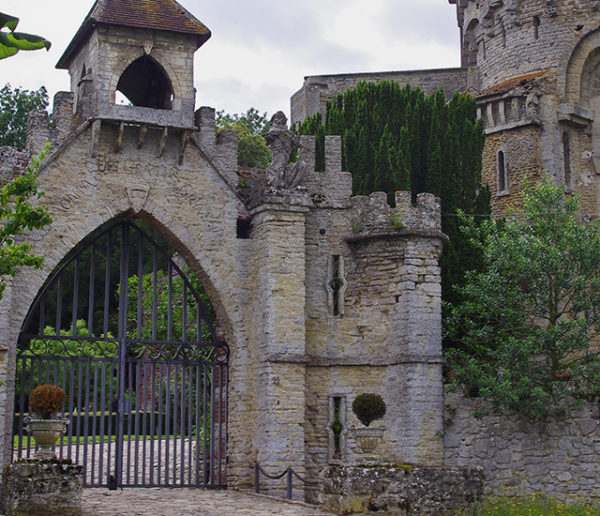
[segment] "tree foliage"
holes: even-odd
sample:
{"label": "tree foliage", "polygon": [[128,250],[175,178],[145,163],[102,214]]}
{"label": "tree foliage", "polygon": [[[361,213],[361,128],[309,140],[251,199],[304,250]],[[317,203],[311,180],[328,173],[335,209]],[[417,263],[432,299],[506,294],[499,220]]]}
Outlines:
{"label": "tree foliage", "polygon": [[598,336],[598,309],[600,302],[600,222],[596,220],[586,225],[577,222],[578,199],[566,196],[563,189],[547,178],[535,186],[526,186],[523,211],[509,213],[506,220],[494,221],[488,220],[478,226],[472,218],[463,218],[465,233],[474,245],[480,247],[483,257],[483,269],[467,273],[467,283],[458,289],[466,301],[453,306],[445,328],[452,338],[462,342],[465,348],[449,350],[447,356],[457,382],[468,385],[482,396],[489,398],[497,409],[508,408],[525,414],[532,419],[542,419],[555,410],[565,406],[565,401],[600,395],[600,358],[590,350],[590,340]]}
{"label": "tree foliage", "polygon": [[260,114],[255,108],[251,107],[243,114],[226,114],[222,111],[217,112],[216,125],[219,130],[234,130],[238,135],[238,165],[255,168],[267,168],[271,160],[271,152],[265,141],[264,135],[268,132],[270,126],[266,113]]}
{"label": "tree foliage", "polygon": [[[19,22],[19,18],[0,12],[0,60],[16,54],[21,50],[35,50],[43,48],[50,49],[51,43],[42,37],[24,33],[14,32]],[[7,28],[8,31],[2,30]]]}
{"label": "tree foliage", "polygon": [[0,146],[9,146],[17,148],[25,148],[27,132],[27,122],[29,114],[32,110],[39,109],[46,109],[48,105],[48,96],[46,88],[43,85],[38,91],[32,91],[18,88],[12,89],[10,84],[6,84],[0,91]]}
{"label": "tree foliage", "polygon": [[456,213],[459,208],[467,213],[487,216],[491,213],[489,188],[481,186],[481,163],[484,140],[483,124],[477,117],[475,97],[455,93],[448,103],[442,89],[426,97],[420,88],[402,87],[390,80],[377,83],[360,83],[327,103],[325,121],[319,112],[307,119],[296,128],[299,133],[316,135],[317,143],[316,169],[324,170],[324,135],[341,135],[343,144],[343,168],[352,173],[354,194],[367,195],[374,191],[385,191],[392,203],[395,190],[410,190],[415,198],[419,192],[431,192],[442,199],[442,229],[451,238],[442,258],[442,289],[446,300],[456,301],[458,294],[452,290],[451,286],[462,281],[466,270],[476,267],[479,260],[478,252],[460,232]]}
{"label": "tree foliage", "polygon": [[6,277],[15,275],[20,267],[25,266],[42,267],[43,257],[31,254],[31,244],[18,238],[27,230],[40,229],[51,222],[51,218],[46,208],[37,204],[38,199],[42,196],[37,187],[37,173],[44,156],[44,151],[39,158],[33,157],[27,171],[6,184],[0,190],[0,298],[6,286]]}

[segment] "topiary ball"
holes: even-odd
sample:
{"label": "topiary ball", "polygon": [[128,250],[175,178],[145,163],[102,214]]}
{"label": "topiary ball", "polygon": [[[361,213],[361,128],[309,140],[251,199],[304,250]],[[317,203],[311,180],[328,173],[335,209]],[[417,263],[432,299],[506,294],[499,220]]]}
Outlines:
{"label": "topiary ball", "polygon": [[29,411],[44,419],[49,419],[55,414],[62,411],[64,407],[66,399],[66,393],[58,386],[50,384],[45,384],[37,387],[32,391],[29,397]]}
{"label": "topiary ball", "polygon": [[352,404],[352,409],[357,418],[358,418],[367,428],[372,421],[383,418],[386,412],[386,405],[383,399],[380,395],[372,393],[362,393],[355,398]]}

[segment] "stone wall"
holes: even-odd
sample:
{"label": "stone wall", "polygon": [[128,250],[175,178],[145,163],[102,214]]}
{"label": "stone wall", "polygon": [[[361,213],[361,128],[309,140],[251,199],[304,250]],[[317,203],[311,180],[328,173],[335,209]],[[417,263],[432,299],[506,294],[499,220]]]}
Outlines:
{"label": "stone wall", "polygon": [[336,95],[356,86],[360,82],[378,82],[384,80],[396,81],[402,85],[409,84],[413,87],[421,87],[427,95],[442,87],[449,97],[455,90],[466,91],[466,69],[435,69],[433,70],[401,71],[322,75],[305,77],[303,87],[291,97],[291,123],[296,123],[317,112],[324,114],[327,100],[332,99]]}
{"label": "stone wall", "polygon": [[[300,163],[307,166],[303,184],[295,188],[267,186],[265,170],[244,171],[243,181],[250,193],[243,193],[237,166],[237,137],[231,132],[216,134],[214,109],[204,107],[194,112],[193,68],[194,36],[98,24],[67,61],[73,91],[56,94],[51,125],[45,112],[30,117],[27,151],[34,153],[46,140],[52,143],[51,153],[41,166],[38,181],[53,223],[26,236],[35,254],[46,256],[42,269],[18,271],[0,301],[0,465],[10,461],[17,344],[25,316],[49,276],[87,235],[118,218],[141,219],[170,243],[197,276],[216,311],[219,327],[230,351],[228,387],[228,485],[248,487],[255,461],[272,474],[289,467],[311,479],[332,461],[354,464],[366,458],[354,435],[359,423],[349,407],[360,392],[381,393],[389,408],[381,424],[383,439],[369,459],[443,465],[440,257],[445,237],[441,232],[440,200],[429,194],[420,194],[414,206],[408,192],[397,192],[394,206],[389,206],[384,192],[353,199],[351,175],[341,170],[341,138],[326,137],[325,173],[314,172],[314,138],[303,137]],[[172,85],[173,109],[116,105],[115,91],[128,66],[144,54],[157,61]],[[398,80],[422,85],[429,92],[443,85],[449,91],[465,86],[462,69],[394,74]],[[388,74],[358,75],[349,81],[321,78],[333,88],[345,88],[359,80],[381,80]],[[331,427],[336,409],[343,424],[339,446],[335,446]],[[13,156],[1,165],[3,174],[12,174],[24,157]]]}
{"label": "stone wall", "polygon": [[534,423],[513,414],[492,415],[489,405],[481,399],[466,398],[459,393],[447,393],[445,400],[445,426],[444,430],[445,464],[450,467],[481,467],[485,477],[485,494],[517,494],[540,493],[562,501],[588,499],[600,499],[600,488],[597,481],[597,473],[600,468],[600,427],[597,402],[587,404],[571,411],[565,419]]}
{"label": "stone wall", "polygon": [[[199,129],[188,135],[184,128],[119,124],[119,120],[82,120],[72,116],[73,95],[62,95],[63,104],[51,128],[45,116],[31,117],[30,141],[53,140],[53,150],[40,169],[39,184],[54,222],[50,226],[27,236],[35,253],[46,256],[42,270],[19,272],[0,301],[0,402],[4,414],[2,460],[9,459],[16,344],[23,320],[40,287],[69,251],[95,229],[117,217],[140,217],[170,242],[199,277],[216,310],[222,331],[230,349],[228,483],[247,487],[252,481],[251,467],[256,460],[270,473],[291,466],[301,475],[315,476],[334,456],[331,430],[333,398],[342,399],[345,428],[338,458],[352,463],[364,459],[351,432],[359,424],[349,407],[359,392],[380,392],[388,404],[384,440],[376,455],[404,462],[443,463],[442,428],[440,282],[438,261],[443,245],[439,199],[422,193],[414,206],[407,192],[398,192],[395,207],[388,206],[385,194],[353,198],[350,174],[341,170],[341,138],[327,137],[326,172],[308,171],[303,187],[291,190],[258,192],[245,201],[238,194],[236,159],[237,141],[227,134],[216,137],[213,109],[201,108],[194,118]],[[304,138],[303,161],[314,169],[314,138]],[[252,222],[248,238],[240,238],[235,229],[240,218]],[[253,171],[260,179],[250,183],[264,186],[264,171]],[[337,292],[332,288],[334,278],[341,283]]]}
{"label": "stone wall", "polygon": [[[522,198],[520,194],[524,177],[533,180],[539,177],[541,166],[540,145],[539,147],[540,133],[538,126],[532,125],[513,130],[507,133],[501,132],[488,135],[486,139],[482,159],[482,182],[490,186],[492,198],[493,216],[499,216],[510,207],[519,209],[522,205]],[[505,166],[508,172],[508,191],[504,193],[497,193],[497,158],[499,150],[504,152]]]}
{"label": "stone wall", "polygon": [[49,461],[33,461],[14,463],[6,466],[3,473],[3,514],[9,515],[36,514],[52,515],[81,514],[82,480],[82,466],[73,464],[69,461],[51,460]]}
{"label": "stone wall", "polygon": [[404,516],[412,514],[437,515],[453,514],[457,511],[480,499],[482,494],[483,476],[479,468],[439,468],[408,465],[374,466],[358,466],[331,466],[323,471],[321,478],[319,501],[322,505],[342,514],[385,514],[391,516]]}

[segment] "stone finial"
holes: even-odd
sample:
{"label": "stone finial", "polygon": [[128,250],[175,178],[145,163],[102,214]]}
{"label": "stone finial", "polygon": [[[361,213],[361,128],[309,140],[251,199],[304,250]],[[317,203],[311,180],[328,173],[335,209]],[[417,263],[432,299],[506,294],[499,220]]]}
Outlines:
{"label": "stone finial", "polygon": [[39,110],[34,110],[30,112],[27,123],[27,134],[26,145],[25,147],[28,152],[35,155],[39,153],[44,144],[50,141],[50,135],[48,114],[45,110],[41,109]]}
{"label": "stone finial", "polygon": [[224,130],[219,133],[216,143],[216,153],[214,159],[214,163],[222,174],[230,184],[235,187],[238,181],[238,134],[233,130]]}
{"label": "stone finial", "polygon": [[214,108],[203,106],[198,109],[195,113],[195,121],[198,128],[198,133],[193,137],[200,148],[208,157],[212,158],[215,156],[216,146],[216,133],[215,110]]}
{"label": "stone finial", "polygon": [[61,91],[56,93],[54,97],[52,121],[54,126],[53,137],[53,142],[61,144],[74,129],[74,118],[73,114],[74,92],[67,92]]}
{"label": "stone finial", "polygon": [[299,154],[299,159],[305,163],[307,171],[311,172],[315,170],[316,153],[316,137],[313,135],[301,135],[300,140],[301,144]]}
{"label": "stone finial", "polygon": [[294,151],[302,147],[300,136],[293,133],[287,127],[287,119],[283,112],[279,111],[271,117],[271,128],[265,136],[267,143],[271,150],[273,155],[271,164],[267,170],[267,181],[268,185],[276,189],[289,189],[294,188],[300,184],[307,171],[306,163],[303,161],[299,161],[293,164],[289,164],[290,157]]}

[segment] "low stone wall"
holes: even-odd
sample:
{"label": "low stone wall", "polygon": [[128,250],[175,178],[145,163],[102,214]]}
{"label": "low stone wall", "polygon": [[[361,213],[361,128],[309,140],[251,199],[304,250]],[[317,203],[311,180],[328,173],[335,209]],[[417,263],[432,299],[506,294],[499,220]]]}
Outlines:
{"label": "low stone wall", "polygon": [[516,494],[540,493],[562,501],[574,501],[583,498],[600,500],[600,486],[598,482],[598,472],[600,468],[600,439],[599,408],[597,403],[590,403],[572,410],[568,416],[561,420],[550,420],[543,423],[532,423],[513,414],[495,415],[486,415],[476,418],[473,414],[491,414],[490,407],[484,400],[469,398],[457,393],[445,393],[445,465],[453,467],[480,466],[485,474],[485,494]]}
{"label": "low stone wall", "polygon": [[21,514],[36,515],[76,515],[81,513],[82,479],[82,466],[73,464],[69,461],[51,460],[53,461],[34,461],[18,462],[7,465],[4,470],[3,498],[4,514],[9,516]]}
{"label": "low stone wall", "polygon": [[406,515],[413,514],[442,515],[452,513],[482,498],[483,478],[480,468],[456,468],[403,465],[397,466],[353,466],[331,465],[321,473],[321,491],[319,495],[319,504],[342,514],[366,514],[373,513],[391,515]]}

